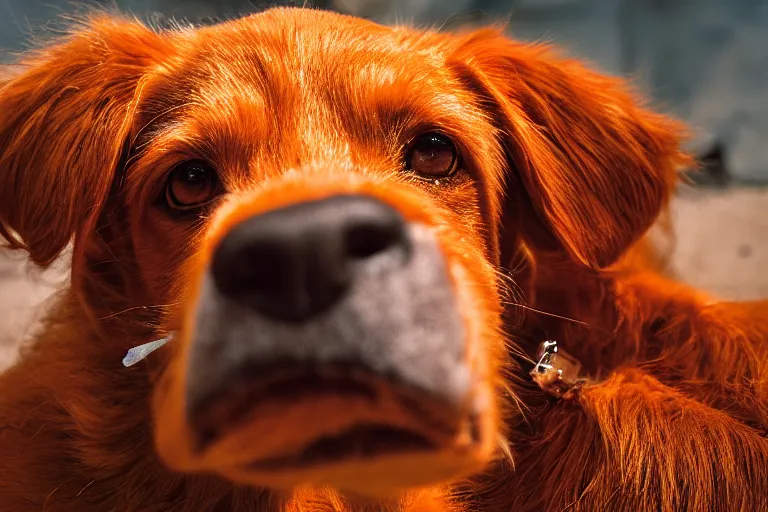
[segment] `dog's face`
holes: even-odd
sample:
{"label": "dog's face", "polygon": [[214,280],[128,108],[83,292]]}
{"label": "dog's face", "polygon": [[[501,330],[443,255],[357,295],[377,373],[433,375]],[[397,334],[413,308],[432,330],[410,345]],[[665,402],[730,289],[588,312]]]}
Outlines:
{"label": "dog's face", "polygon": [[676,124],[640,109],[616,82],[551,56],[545,49],[514,43],[493,30],[456,36],[391,27],[317,11],[280,9],[207,28],[154,33],[136,24],[102,18],[27,62],[0,87],[0,230],[10,241],[29,250],[36,262],[47,263],[75,236],[74,280],[89,308],[170,305],[153,333],[175,333],[158,370],[153,407],[157,451],[172,469],[190,472],[213,472],[241,483],[282,488],[312,483],[375,494],[452,480],[476,471],[493,456],[503,431],[506,350],[501,318],[504,286],[498,277],[513,255],[550,256],[596,269],[609,265],[648,227],[666,199],[680,157]]}

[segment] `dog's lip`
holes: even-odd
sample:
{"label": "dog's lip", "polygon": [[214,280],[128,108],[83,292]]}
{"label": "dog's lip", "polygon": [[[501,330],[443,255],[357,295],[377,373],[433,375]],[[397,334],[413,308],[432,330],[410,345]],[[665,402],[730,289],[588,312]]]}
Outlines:
{"label": "dog's lip", "polygon": [[[279,403],[287,406],[294,402],[318,399],[328,396],[344,397],[375,407],[385,390],[396,395],[404,410],[427,430],[440,438],[450,438],[456,433],[456,421],[461,415],[457,408],[446,404],[433,405],[424,394],[399,384],[395,378],[379,376],[368,370],[363,370],[351,364],[337,363],[330,365],[275,365],[270,369],[255,367],[242,368],[239,386],[233,391],[216,390],[190,411],[188,420],[195,433],[195,448],[198,453],[204,452],[219,439],[244,428],[259,418],[253,411],[260,405]],[[405,429],[393,426],[377,425],[381,429],[389,428],[393,435],[395,430],[405,433]],[[421,435],[426,441],[426,436],[417,433],[414,428],[413,435]]]}
{"label": "dog's lip", "polygon": [[363,461],[383,455],[391,456],[406,453],[424,452],[439,449],[438,445],[419,433],[406,429],[374,424],[360,424],[346,430],[339,434],[319,437],[294,454],[259,459],[242,467],[245,471],[289,471],[295,469],[305,469],[336,462],[356,460]]}

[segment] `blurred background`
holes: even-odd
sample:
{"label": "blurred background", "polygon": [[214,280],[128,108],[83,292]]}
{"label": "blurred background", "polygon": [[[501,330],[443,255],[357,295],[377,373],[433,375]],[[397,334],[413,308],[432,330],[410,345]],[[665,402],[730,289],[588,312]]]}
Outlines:
{"label": "blurred background", "polygon": [[[690,148],[704,164],[693,185],[682,188],[673,205],[676,240],[671,250],[670,268],[681,278],[724,298],[741,299],[768,297],[768,87],[768,0],[320,0],[313,2],[292,2],[358,15],[384,23],[404,23],[452,28],[504,21],[513,37],[530,41],[550,41],[565,48],[570,55],[586,60],[602,71],[631,78],[651,98],[656,108],[686,120],[696,134]],[[4,339],[14,339],[27,329],[33,314],[39,314],[40,304],[61,279],[60,268],[32,279],[18,256],[0,252],[0,319],[9,319],[0,326],[0,360]],[[116,0],[101,2],[91,0],[89,4],[129,11],[145,19],[183,18],[198,24],[256,11],[277,3],[240,0]],[[13,52],[24,49],[30,38],[63,14],[81,9],[77,2],[57,0],[0,0],[0,62],[12,60]]]}

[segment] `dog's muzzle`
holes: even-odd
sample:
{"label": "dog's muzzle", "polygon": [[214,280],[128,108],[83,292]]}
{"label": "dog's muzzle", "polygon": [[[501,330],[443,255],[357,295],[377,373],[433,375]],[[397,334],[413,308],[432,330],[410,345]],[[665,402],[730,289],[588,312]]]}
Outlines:
{"label": "dog's muzzle", "polygon": [[[347,195],[293,205],[248,218],[231,229],[217,245],[202,285],[189,352],[185,392],[187,421],[196,453],[227,466],[237,479],[250,480],[249,473],[271,475],[268,483],[295,484],[289,476],[281,483],[279,475],[295,475],[322,468],[330,483],[341,485],[356,472],[361,475],[378,461],[390,469],[397,460],[414,462],[422,455],[467,449],[477,442],[476,414],[470,399],[473,375],[467,361],[466,337],[446,263],[433,231],[423,224],[409,223],[392,207],[369,196]],[[417,467],[402,467],[403,485],[412,485]]]}

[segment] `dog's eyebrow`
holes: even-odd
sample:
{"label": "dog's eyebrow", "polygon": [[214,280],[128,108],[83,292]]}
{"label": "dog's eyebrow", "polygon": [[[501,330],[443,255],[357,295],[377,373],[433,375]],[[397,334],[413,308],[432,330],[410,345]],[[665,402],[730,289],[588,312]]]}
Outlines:
{"label": "dog's eyebrow", "polygon": [[180,104],[169,106],[156,113],[148,120],[144,124],[136,133],[133,138],[131,145],[134,147],[140,147],[153,137],[157,132],[161,131],[166,127],[173,124],[175,120],[174,117],[167,117],[176,112],[188,108],[194,104],[190,102],[186,102]]}

